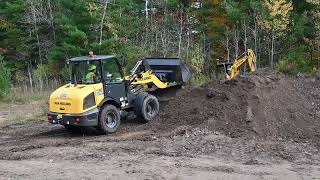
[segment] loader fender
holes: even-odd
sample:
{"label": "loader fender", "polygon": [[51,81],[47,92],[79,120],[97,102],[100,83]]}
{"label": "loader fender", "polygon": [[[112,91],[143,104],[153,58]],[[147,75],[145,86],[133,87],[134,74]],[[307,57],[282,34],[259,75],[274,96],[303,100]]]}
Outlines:
{"label": "loader fender", "polygon": [[104,105],[109,104],[113,105],[118,108],[122,107],[121,106],[117,101],[112,98],[108,97],[109,98],[106,98],[99,103],[98,108],[101,109]]}
{"label": "loader fender", "polygon": [[156,97],[150,94],[144,92],[137,95],[137,97],[134,102],[135,114],[136,114],[139,121],[146,123],[152,121],[157,115],[159,111],[159,103]]}
{"label": "loader fender", "polygon": [[148,94],[147,92],[142,92],[138,94],[134,100],[134,111],[136,115],[140,115],[141,113],[141,112],[143,101],[145,98],[146,96],[147,98]]}

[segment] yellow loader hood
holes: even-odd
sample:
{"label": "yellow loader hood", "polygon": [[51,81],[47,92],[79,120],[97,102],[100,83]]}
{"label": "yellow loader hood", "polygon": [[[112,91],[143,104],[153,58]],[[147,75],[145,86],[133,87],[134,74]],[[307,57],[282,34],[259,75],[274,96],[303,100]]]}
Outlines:
{"label": "yellow loader hood", "polygon": [[51,94],[49,102],[49,110],[52,112],[66,114],[80,114],[95,108],[103,99],[104,98],[103,87],[102,83],[98,83],[100,84],[95,84],[85,85],[79,84],[75,86],[74,84],[68,84],[61,87],[56,90]]}

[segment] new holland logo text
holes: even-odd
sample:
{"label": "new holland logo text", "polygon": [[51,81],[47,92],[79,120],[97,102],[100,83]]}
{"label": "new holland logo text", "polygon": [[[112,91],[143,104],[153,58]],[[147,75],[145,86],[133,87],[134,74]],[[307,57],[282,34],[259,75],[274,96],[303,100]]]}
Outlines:
{"label": "new holland logo text", "polygon": [[55,105],[62,105],[71,106],[71,103],[67,102],[55,102]]}
{"label": "new holland logo text", "polygon": [[144,77],[143,80],[147,80],[151,79],[151,77]]}
{"label": "new holland logo text", "polygon": [[67,98],[68,96],[68,94],[66,93],[61,93],[60,96],[62,98]]}

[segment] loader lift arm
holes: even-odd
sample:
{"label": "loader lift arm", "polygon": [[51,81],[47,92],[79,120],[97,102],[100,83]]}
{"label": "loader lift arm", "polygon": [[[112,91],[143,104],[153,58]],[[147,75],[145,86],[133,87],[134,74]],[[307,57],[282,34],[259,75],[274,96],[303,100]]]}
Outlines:
{"label": "loader lift arm", "polygon": [[[235,59],[233,63],[223,63],[218,65],[218,67],[223,67],[226,79],[226,80],[230,80],[237,76],[239,76],[242,70],[242,68],[246,66],[247,67],[249,72],[253,72],[256,71],[256,57],[254,52],[252,49],[248,49],[244,56],[238,57],[240,58]],[[231,69],[229,70],[228,71],[228,66],[231,66]]]}
{"label": "loader lift arm", "polygon": [[[169,83],[167,82],[163,82],[150,70],[145,71],[145,69],[143,66],[143,61],[142,60],[138,61],[130,73],[130,76],[128,76],[125,78],[130,80],[130,84],[135,85],[145,85],[145,86],[149,83],[153,83],[157,88],[164,89],[169,87]],[[146,90],[149,87],[145,87]],[[138,71],[141,71],[139,74]]]}
{"label": "loader lift arm", "polygon": [[130,76],[125,77],[127,78],[125,79],[130,80],[130,84],[134,86],[137,85],[142,85],[145,91],[152,91],[158,89],[164,89],[175,86],[179,86],[184,84],[189,81],[191,77],[191,73],[187,66],[178,58],[149,58],[142,60],[138,61],[137,63],[131,71]]}

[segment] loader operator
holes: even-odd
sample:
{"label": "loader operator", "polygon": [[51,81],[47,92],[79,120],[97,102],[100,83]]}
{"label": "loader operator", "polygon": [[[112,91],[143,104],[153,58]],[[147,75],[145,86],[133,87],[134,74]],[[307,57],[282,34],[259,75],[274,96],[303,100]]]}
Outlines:
{"label": "loader operator", "polygon": [[229,79],[230,77],[232,68],[231,65],[228,65],[227,68],[226,79]]}
{"label": "loader operator", "polygon": [[231,75],[231,71],[232,69],[231,65],[228,65],[227,69],[227,73],[230,75]]}
{"label": "loader operator", "polygon": [[86,82],[89,83],[94,83],[96,79],[96,66],[92,64],[91,64],[88,69],[89,72],[87,73],[86,78]]}

